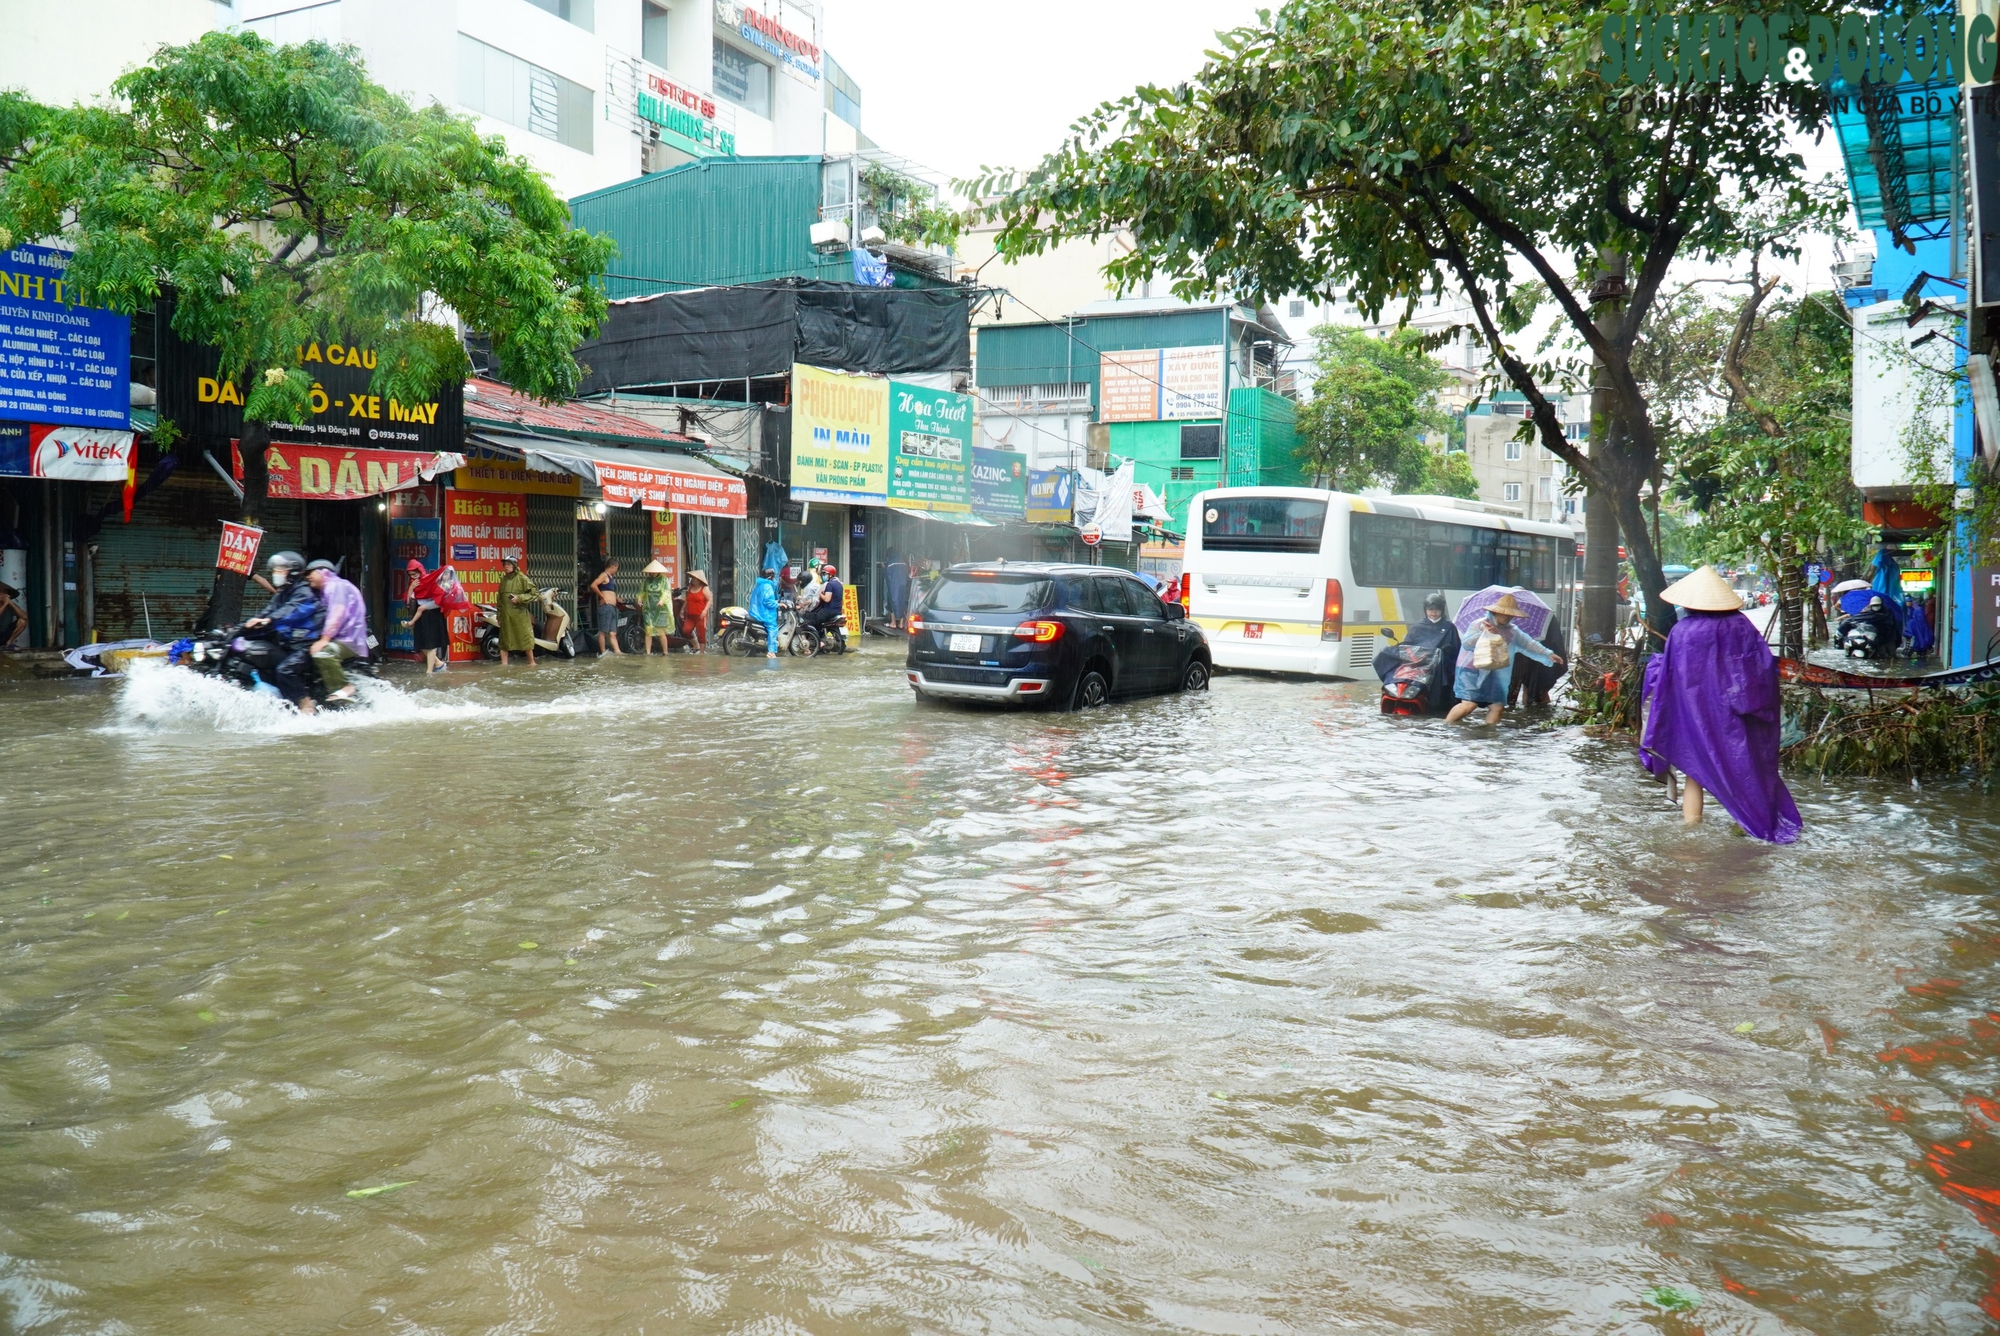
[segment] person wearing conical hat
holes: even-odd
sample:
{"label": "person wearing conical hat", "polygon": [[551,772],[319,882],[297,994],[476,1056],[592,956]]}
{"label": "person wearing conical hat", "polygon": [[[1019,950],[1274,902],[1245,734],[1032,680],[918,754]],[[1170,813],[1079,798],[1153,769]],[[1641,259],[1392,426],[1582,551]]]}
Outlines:
{"label": "person wearing conical hat", "polygon": [[1748,834],[1770,843],[1792,843],[1802,832],[1802,818],[1779,774],[1781,707],[1777,663],[1764,636],[1741,611],[1743,601],[1711,566],[1705,565],[1663,590],[1662,599],[1683,609],[1662,650],[1647,663],[1642,694],[1644,720],[1640,748],[1641,763],[1656,776],[1678,769],[1687,779],[1682,801],[1684,823],[1693,826],[1703,819],[1704,794],[1711,793]]}
{"label": "person wearing conical hat", "polygon": [[1509,693],[1513,655],[1518,654],[1545,665],[1557,666],[1564,660],[1513,624],[1526,611],[1510,591],[1491,604],[1464,634],[1457,658],[1454,691],[1459,700],[1446,717],[1453,724],[1467,718],[1479,705],[1486,705],[1485,723],[1498,724]]}
{"label": "person wearing conical hat", "polygon": [[503,556],[503,575],[496,592],[495,606],[501,662],[503,667],[508,665],[510,653],[524,653],[530,668],[536,666],[532,608],[540,602],[540,595],[530,578],[521,571],[518,557],[511,552]]}
{"label": "person wearing conical hat", "polygon": [[670,569],[656,558],[642,568],[643,579],[639,596],[639,605],[643,621],[645,655],[650,657],[655,637],[659,640],[663,657],[670,652],[669,638],[674,628],[675,620]]}

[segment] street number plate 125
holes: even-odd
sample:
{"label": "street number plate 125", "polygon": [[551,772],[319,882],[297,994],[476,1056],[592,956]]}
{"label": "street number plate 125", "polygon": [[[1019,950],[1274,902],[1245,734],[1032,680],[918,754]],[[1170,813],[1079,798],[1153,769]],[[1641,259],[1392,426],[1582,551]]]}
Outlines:
{"label": "street number plate 125", "polygon": [[1260,623],[1246,623],[1243,630],[1243,638],[1248,639],[1262,639],[1265,627]]}
{"label": "street number plate 125", "polygon": [[952,634],[949,639],[949,650],[953,652],[959,652],[978,653],[981,647],[982,638],[975,634]]}

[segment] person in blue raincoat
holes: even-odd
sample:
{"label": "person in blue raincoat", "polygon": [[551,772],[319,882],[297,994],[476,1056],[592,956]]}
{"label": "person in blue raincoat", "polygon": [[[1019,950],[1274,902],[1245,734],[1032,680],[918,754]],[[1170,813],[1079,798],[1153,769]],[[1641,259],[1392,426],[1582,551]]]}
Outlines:
{"label": "person in blue raincoat", "polygon": [[1447,722],[1456,723],[1469,716],[1480,704],[1487,707],[1485,723],[1498,724],[1509,692],[1513,655],[1518,654],[1547,666],[1561,666],[1565,660],[1512,624],[1526,612],[1511,592],[1494,602],[1463,636],[1457,661],[1454,691],[1459,699],[1447,716]]}
{"label": "person in blue raincoat", "polygon": [[746,611],[748,618],[763,625],[767,633],[767,657],[775,660],[778,656],[779,631],[778,622],[778,594],[775,570],[765,567],[754,585]]}

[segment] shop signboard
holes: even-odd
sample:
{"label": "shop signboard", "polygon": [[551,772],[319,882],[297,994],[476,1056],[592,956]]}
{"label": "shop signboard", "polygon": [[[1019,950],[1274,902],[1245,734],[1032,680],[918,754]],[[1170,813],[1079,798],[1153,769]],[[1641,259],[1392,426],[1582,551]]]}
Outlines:
{"label": "shop signboard", "polygon": [[1074,475],[1070,470],[1029,470],[1024,517],[1028,523],[1071,524],[1074,499]]}
{"label": "shop signboard", "polygon": [[651,557],[666,567],[670,586],[678,586],[680,582],[679,516],[671,512],[656,511],[651,513]]}
{"label": "shop signboard", "polygon": [[415,653],[412,631],[405,623],[404,606],[408,601],[411,579],[407,567],[410,560],[418,560],[427,569],[435,569],[441,562],[440,540],[441,521],[434,516],[400,515],[392,512],[389,518],[390,569],[389,577],[392,607],[387,645],[390,650],[406,653]]}
{"label": "shop signboard", "polygon": [[647,72],[645,89],[637,93],[635,109],[639,117],[658,127],[661,139],[672,147],[697,157],[731,156],[735,155],[734,118],[726,106],[719,106],[715,98],[684,88],[660,74]]}
{"label": "shop signboard", "polygon": [[1103,422],[1202,419],[1222,417],[1224,350],[1221,344],[1160,349],[1105,351],[1100,356],[1099,383],[1099,420]]}
{"label": "shop signboard", "polygon": [[773,56],[786,70],[802,80],[817,85],[823,76],[816,29],[801,33],[786,26],[784,20],[799,14],[809,23],[815,22],[812,12],[795,6],[772,5],[773,12],[766,12],[753,5],[739,3],[735,0],[716,0],[715,13],[717,23],[745,42]]}
{"label": "shop signboard", "polygon": [[264,531],[256,527],[223,520],[217,564],[218,569],[247,577],[253,573],[256,555]]}
{"label": "shop signboard", "polygon": [[0,476],[38,477],[54,480],[109,482],[126,482],[131,463],[134,436],[133,432],[25,422],[0,422]]}
{"label": "shop signboard", "polygon": [[[409,403],[372,393],[370,385],[378,361],[375,349],[336,342],[312,343],[298,349],[297,364],[312,377],[308,421],[269,424],[273,439],[305,444],[396,449],[408,451],[454,452],[463,448],[463,384],[455,379],[425,401]],[[218,350],[178,339],[163,308],[159,322],[159,412],[198,440],[240,439],[243,428],[244,384],[220,377]]]}
{"label": "shop signboard", "polygon": [[[445,492],[444,562],[453,568],[468,598],[476,605],[494,605],[503,573],[501,562],[507,555],[526,565],[526,500],[519,494],[473,492],[450,489]],[[455,659],[478,657],[473,635],[476,613],[450,616],[451,655]]]}
{"label": "shop signboard", "polygon": [[87,427],[122,429],[130,428],[130,326],[128,317],[105,310],[75,305],[65,279],[70,252],[37,245],[23,245],[0,253],[0,417]]}
{"label": "shop signboard", "polygon": [[969,476],[972,450],[972,399],[966,395],[893,381],[887,382],[890,402],[889,425],[891,456],[886,500],[899,508],[937,513],[970,514]]}
{"label": "shop signboard", "polygon": [[519,458],[504,456],[486,447],[471,444],[462,450],[466,462],[455,471],[451,485],[471,491],[499,492],[570,497],[580,497],[580,478],[573,472],[534,470]]}
{"label": "shop signboard", "polygon": [[650,511],[667,510],[729,518],[747,517],[747,487],[742,478],[675,468],[664,462],[642,466],[625,463],[610,463],[599,457],[593,461],[605,502],[623,508],[636,504]]}
{"label": "shop signboard", "polygon": [[886,379],[797,365],[793,366],[790,497],[794,500],[881,506],[888,500],[890,384]]}
{"label": "shop signboard", "polygon": [[267,451],[267,496],[280,499],[351,500],[415,487],[442,471],[451,470],[461,455],[273,443]]}
{"label": "shop signboard", "polygon": [[1005,519],[1022,520],[1025,514],[1027,494],[1027,472],[1025,456],[1016,452],[973,447],[970,480],[972,510],[980,514]]}

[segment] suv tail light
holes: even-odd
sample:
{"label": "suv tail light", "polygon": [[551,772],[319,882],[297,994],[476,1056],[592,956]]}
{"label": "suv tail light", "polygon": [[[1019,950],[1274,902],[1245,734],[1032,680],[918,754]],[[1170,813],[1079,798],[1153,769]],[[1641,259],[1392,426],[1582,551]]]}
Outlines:
{"label": "suv tail light", "polygon": [[1013,633],[1016,638],[1027,640],[1037,644],[1053,643],[1061,638],[1065,630],[1065,624],[1058,621],[1041,620],[1019,624]]}
{"label": "suv tail light", "polygon": [[1329,577],[1325,583],[1321,639],[1337,641],[1342,638],[1343,606],[1343,591],[1339,579]]}
{"label": "suv tail light", "polygon": [[913,615],[907,621],[907,631],[912,636],[916,636],[924,630],[924,624],[921,618]]}

